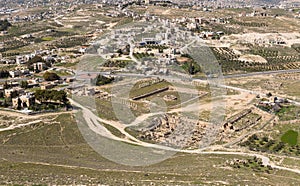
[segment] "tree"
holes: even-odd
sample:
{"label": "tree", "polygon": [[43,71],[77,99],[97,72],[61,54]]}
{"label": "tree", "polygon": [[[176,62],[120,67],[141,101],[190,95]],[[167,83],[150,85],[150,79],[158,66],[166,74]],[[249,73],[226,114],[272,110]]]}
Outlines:
{"label": "tree", "polygon": [[191,63],[190,62],[189,69],[189,74],[193,75],[195,70],[195,68],[193,64]]}
{"label": "tree", "polygon": [[22,106],[24,107],[22,108],[27,108],[28,106],[26,102],[23,102]]}
{"label": "tree", "polygon": [[44,102],[44,98],[45,94],[44,96],[45,91],[43,90],[36,90],[35,92],[35,96],[36,100],[41,101],[39,102]]}
{"label": "tree", "polygon": [[28,82],[26,81],[22,81],[21,84],[21,88],[27,89],[28,87]]}
{"label": "tree", "polygon": [[12,91],[10,96],[11,100],[12,98],[16,98],[18,96],[18,92],[16,91]]}
{"label": "tree", "polygon": [[273,148],[273,151],[278,152],[282,149],[284,148],[285,144],[286,143],[280,142]]}
{"label": "tree", "polygon": [[61,79],[60,76],[59,76],[55,73],[50,72],[46,72],[43,76],[43,77],[45,80],[46,81],[51,81],[60,80]]}
{"label": "tree", "polygon": [[7,99],[4,99],[3,107],[8,107],[9,106],[7,102]]}
{"label": "tree", "polygon": [[114,78],[112,76],[111,78],[103,76],[104,75],[98,75],[95,80],[93,80],[96,85],[99,86],[111,83],[113,80],[114,82]]}
{"label": "tree", "polygon": [[123,53],[122,49],[118,49],[117,52],[117,54],[118,52],[121,56]]}
{"label": "tree", "polygon": [[22,102],[20,98],[18,98],[17,109],[18,110],[20,110],[22,107]]}
{"label": "tree", "polygon": [[248,140],[251,142],[253,142],[259,139],[257,135],[255,134],[253,134]]}
{"label": "tree", "polygon": [[37,55],[35,56],[29,60],[27,64],[30,65],[34,64],[35,63],[41,62],[45,62],[43,58],[40,56]]}
{"label": "tree", "polygon": [[266,94],[267,97],[271,97],[272,95],[272,93],[270,92]]}
{"label": "tree", "polygon": [[7,20],[0,20],[0,31],[5,31],[11,26],[12,26],[10,22],[6,19]]}
{"label": "tree", "polygon": [[40,62],[45,62],[45,60],[40,56],[37,55],[35,56],[28,61],[27,64],[28,69],[33,70],[34,69],[33,64]]}
{"label": "tree", "polygon": [[5,89],[11,88],[10,87],[7,81],[6,80],[3,86],[4,90]]}
{"label": "tree", "polygon": [[268,137],[264,136],[262,139],[262,141],[267,142],[269,141]]}
{"label": "tree", "polygon": [[35,92],[35,96],[36,100],[37,100],[41,102],[60,102],[64,104],[65,104],[69,101],[68,100],[66,92],[62,91],[52,90],[36,90]]}
{"label": "tree", "polygon": [[5,103],[6,107],[12,105],[12,97],[9,97],[5,98]]}
{"label": "tree", "polygon": [[0,70],[0,78],[8,78],[9,76],[9,72],[6,70]]}

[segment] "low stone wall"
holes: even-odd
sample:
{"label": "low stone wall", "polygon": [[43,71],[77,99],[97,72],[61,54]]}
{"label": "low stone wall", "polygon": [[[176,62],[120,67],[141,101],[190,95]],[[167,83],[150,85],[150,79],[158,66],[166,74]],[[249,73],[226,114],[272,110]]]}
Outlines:
{"label": "low stone wall", "polygon": [[131,99],[133,100],[137,100],[148,97],[155,94],[169,90],[169,87],[165,87],[165,88],[155,90],[151,92],[138,96],[137,96]]}

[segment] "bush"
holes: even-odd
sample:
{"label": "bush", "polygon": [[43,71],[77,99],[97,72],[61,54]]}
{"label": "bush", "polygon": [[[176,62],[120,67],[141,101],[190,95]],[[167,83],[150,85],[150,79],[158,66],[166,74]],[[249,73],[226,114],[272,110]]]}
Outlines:
{"label": "bush", "polygon": [[60,76],[59,76],[55,73],[50,72],[46,72],[43,76],[43,77],[45,80],[46,81],[51,81],[60,80],[61,79]]}
{"label": "bush", "polygon": [[0,31],[6,31],[11,25],[12,27],[11,23],[8,22],[8,20],[0,20]]}
{"label": "bush", "polygon": [[50,101],[56,102],[60,102],[66,104],[68,100],[67,97],[66,92],[62,91],[52,90],[36,90],[35,95],[36,99],[41,102],[52,102]]}
{"label": "bush", "polygon": [[99,86],[111,83],[113,80],[114,82],[114,78],[113,77],[111,78],[100,75],[99,75],[95,78],[94,83],[95,84],[98,86]]}
{"label": "bush", "polygon": [[9,77],[9,72],[5,70],[0,70],[0,78],[5,78]]}

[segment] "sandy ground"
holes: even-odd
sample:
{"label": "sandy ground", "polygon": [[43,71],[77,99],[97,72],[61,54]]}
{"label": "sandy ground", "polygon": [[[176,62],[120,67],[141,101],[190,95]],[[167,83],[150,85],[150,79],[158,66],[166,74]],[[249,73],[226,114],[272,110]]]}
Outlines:
{"label": "sandy ground", "polygon": [[72,113],[71,111],[69,112],[50,113],[41,114],[33,115],[28,115],[20,113],[7,111],[0,110],[0,115],[4,115],[10,117],[18,117],[26,119],[37,119],[42,117],[51,116],[55,116],[66,113]]}
{"label": "sandy ground", "polygon": [[251,62],[262,63],[267,63],[267,60],[262,57],[258,55],[254,55],[248,54],[249,55],[244,55],[239,58],[240,61],[245,61],[249,62],[253,63]]}

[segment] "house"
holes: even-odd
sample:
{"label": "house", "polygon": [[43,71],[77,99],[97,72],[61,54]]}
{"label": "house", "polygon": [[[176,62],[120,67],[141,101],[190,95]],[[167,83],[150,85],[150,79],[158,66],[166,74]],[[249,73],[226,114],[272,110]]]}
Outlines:
{"label": "house", "polygon": [[23,96],[17,97],[12,99],[13,108],[19,108],[17,107],[25,108],[29,107],[35,104],[35,98],[34,96],[30,94],[25,94],[27,95],[21,95]]}
{"label": "house", "polygon": [[9,75],[13,78],[18,77],[22,75],[22,72],[20,71],[9,71]]}
{"label": "house", "polygon": [[30,71],[27,69],[21,69],[23,70],[19,70],[21,71],[21,75],[30,75]]}
{"label": "house", "polygon": [[42,62],[37,62],[39,63],[36,63],[32,66],[34,66],[34,71],[43,71],[47,69],[47,68],[46,64]]}
{"label": "house", "polygon": [[85,87],[84,92],[86,96],[91,96],[95,95],[95,90],[96,89],[92,88]]}
{"label": "house", "polygon": [[73,82],[77,79],[72,77],[71,78],[67,78],[66,81],[68,83],[69,83]]}
{"label": "house", "polygon": [[7,35],[9,33],[6,31],[2,31],[1,30],[0,35]]}
{"label": "house", "polygon": [[54,56],[46,56],[42,57],[46,62],[54,63],[56,60]]}
{"label": "house", "polygon": [[220,31],[216,32],[217,35],[222,36],[225,34],[223,31]]}
{"label": "house", "polygon": [[275,112],[279,112],[282,108],[282,106],[280,104],[276,103],[277,104],[273,104],[272,111]]}
{"label": "house", "polygon": [[21,36],[19,36],[23,39],[28,39],[33,38],[33,35],[31,34],[26,34]]}
{"label": "house", "polygon": [[10,83],[11,87],[18,87],[20,84],[20,82],[16,81],[17,82],[12,82]]}
{"label": "house", "polygon": [[1,59],[0,62],[2,64],[15,64],[15,60],[13,59]]}
{"label": "house", "polygon": [[215,33],[213,32],[205,32],[206,39],[207,38],[211,38],[215,36]]}
{"label": "house", "polygon": [[88,49],[88,46],[82,46],[79,48],[79,52],[83,54],[85,54],[87,49]]}
{"label": "house", "polygon": [[43,84],[45,85],[41,85],[41,90],[48,90],[54,88],[54,85],[52,84]]}
{"label": "house", "polygon": [[27,63],[26,62],[25,56],[16,56],[16,64],[19,65]]}
{"label": "house", "polygon": [[5,89],[4,92],[6,98],[12,97],[12,98],[16,97],[21,94],[24,93],[24,89],[20,88],[13,88],[11,89]]}
{"label": "house", "polygon": [[189,23],[188,22],[187,27],[189,30],[193,30],[198,28],[198,25],[195,23]]}

